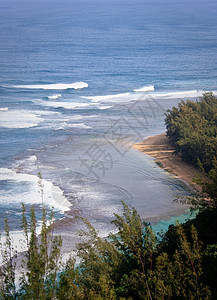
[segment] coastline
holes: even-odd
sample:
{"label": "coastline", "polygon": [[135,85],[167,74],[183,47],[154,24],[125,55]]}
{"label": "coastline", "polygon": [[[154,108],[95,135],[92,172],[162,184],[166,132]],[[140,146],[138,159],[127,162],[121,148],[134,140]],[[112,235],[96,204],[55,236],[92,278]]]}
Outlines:
{"label": "coastline", "polygon": [[166,137],[166,133],[162,133],[162,134],[151,136],[139,143],[133,144],[133,148],[154,158],[155,162],[166,171],[172,174],[182,181],[195,192],[201,192],[201,186],[192,181],[194,177],[201,174],[201,172],[193,166],[185,162],[181,158],[179,154],[175,155],[174,152],[175,148],[169,143],[169,139]]}

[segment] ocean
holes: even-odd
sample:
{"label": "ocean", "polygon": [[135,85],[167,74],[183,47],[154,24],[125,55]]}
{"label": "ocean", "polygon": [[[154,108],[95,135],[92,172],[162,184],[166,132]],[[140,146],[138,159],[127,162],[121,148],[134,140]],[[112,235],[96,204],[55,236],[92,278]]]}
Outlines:
{"label": "ocean", "polygon": [[132,145],[146,137],[165,132],[164,118],[166,110],[178,104],[181,99],[193,99],[201,97],[205,90],[217,94],[217,2],[213,1],[131,0],[90,0],[61,1],[51,0],[0,0],[0,190],[0,232],[4,232],[4,219],[7,218],[14,238],[20,237],[21,203],[26,205],[28,211],[33,204],[39,221],[41,214],[42,199],[39,192],[38,171],[42,173],[44,187],[43,202],[48,212],[54,209],[57,222],[56,232],[64,237],[63,251],[68,252],[73,249],[77,233],[82,227],[81,221],[77,221],[77,216],[87,217],[103,237],[116,230],[111,223],[114,213],[122,214],[121,200],[136,208],[144,220],[152,222],[162,221],[167,224],[176,216],[182,215],[185,211],[186,207],[172,201],[179,195],[189,194],[187,186],[158,167],[151,158],[133,149]]}

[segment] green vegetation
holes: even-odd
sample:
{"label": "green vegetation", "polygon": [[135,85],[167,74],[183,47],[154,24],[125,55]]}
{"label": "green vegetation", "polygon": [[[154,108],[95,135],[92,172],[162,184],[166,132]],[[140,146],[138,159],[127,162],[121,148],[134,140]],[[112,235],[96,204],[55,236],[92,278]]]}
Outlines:
{"label": "green vegetation", "polygon": [[216,163],[217,155],[217,98],[211,93],[205,93],[200,101],[181,101],[178,106],[178,108],[174,107],[170,110],[167,111],[165,121],[167,130],[167,134],[172,144],[176,149],[176,153],[181,153],[183,159],[196,166],[203,167],[206,172],[208,172],[213,168]]}
{"label": "green vegetation", "polygon": [[57,277],[57,271],[59,271],[60,263],[61,238],[53,235],[53,228],[52,224],[53,214],[51,215],[49,224],[47,226],[46,213],[43,207],[42,227],[40,237],[37,236],[36,231],[36,220],[34,208],[31,209],[31,221],[28,225],[25,208],[23,205],[22,229],[25,239],[22,244],[26,249],[23,255],[22,264],[22,273],[19,279],[19,290],[16,289],[16,265],[17,253],[13,248],[8,226],[7,224],[7,220],[5,220],[5,228],[6,238],[5,243],[1,246],[2,250],[3,264],[0,269],[0,275],[1,279],[0,284],[0,299],[28,299],[26,300],[35,299],[54,299],[56,291]]}
{"label": "green vegetation", "polygon": [[[17,254],[13,247],[10,236],[7,221],[5,227],[6,240],[2,248],[3,264],[0,269],[0,299],[36,299],[109,300],[143,300],[184,299],[191,300],[217,299],[217,173],[216,152],[217,99],[211,94],[205,94],[201,101],[194,102],[190,101],[180,103],[178,109],[174,108],[166,114],[167,133],[171,141],[186,160],[194,163],[207,172],[209,180],[197,179],[202,186],[203,196],[191,199],[191,204],[200,211],[195,218],[183,224],[171,225],[166,233],[158,236],[154,233],[150,225],[142,221],[135,208],[130,209],[123,201],[123,216],[115,214],[113,222],[117,229],[117,234],[111,236],[107,239],[100,238],[95,230],[88,221],[84,220],[87,229],[80,233],[83,242],[77,245],[77,254],[76,258],[71,257],[64,266],[60,261],[61,237],[54,237],[52,223],[53,214],[48,225],[45,210],[43,209],[41,236],[36,236],[36,221],[34,209],[31,210],[31,220],[29,225],[26,218],[25,208],[23,205],[23,215],[22,228],[24,233],[27,250],[24,254],[23,271],[21,277],[16,279],[16,258]],[[43,185],[39,182],[41,195],[43,204]],[[19,279],[19,286],[14,283]],[[79,264],[75,264],[77,257]]]}
{"label": "green vegetation", "polygon": [[203,180],[204,177],[197,178],[194,180],[202,186],[203,197],[200,201],[196,200],[193,204],[199,205],[200,209],[210,207],[210,208],[217,207],[217,98],[211,93],[205,93],[201,99],[196,101],[182,101],[178,104],[178,108],[174,107],[170,110],[167,111],[165,121],[167,131],[167,135],[172,144],[176,149],[175,153],[181,153],[183,159],[199,168],[206,176],[207,180]]}
{"label": "green vegetation", "polygon": [[[135,209],[130,209],[123,201],[123,216],[115,215],[114,223],[118,231],[117,235],[111,235],[109,240],[100,238],[94,228],[84,219],[88,231],[80,232],[85,241],[77,246],[77,255],[79,259],[79,265],[75,265],[75,258],[71,257],[65,265],[60,265],[60,258],[61,238],[53,237],[51,223],[48,227],[44,221],[40,238],[35,234],[36,222],[33,208],[31,214],[31,223],[27,225],[24,208],[23,213],[23,229],[26,234],[26,240],[28,249],[25,254],[25,264],[22,275],[19,279],[20,283],[19,288],[15,286],[15,265],[16,257],[11,256],[11,240],[6,226],[7,240],[4,247],[5,263],[1,268],[1,299],[116,299],[216,299],[217,291],[216,283],[217,275],[217,235],[216,231],[217,219],[217,211],[216,207],[203,208],[195,219],[181,225],[177,224],[170,226],[167,232],[159,238],[155,234],[149,224],[143,222]],[[31,230],[27,235],[27,227]],[[42,218],[45,220],[45,211]]]}

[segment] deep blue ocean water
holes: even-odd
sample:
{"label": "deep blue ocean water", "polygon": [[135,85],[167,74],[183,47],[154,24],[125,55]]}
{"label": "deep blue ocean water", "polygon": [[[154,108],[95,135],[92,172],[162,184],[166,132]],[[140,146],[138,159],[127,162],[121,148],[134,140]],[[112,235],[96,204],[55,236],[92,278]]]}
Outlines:
{"label": "deep blue ocean water", "polygon": [[[171,202],[177,195],[188,193],[184,185],[164,172],[155,165],[152,159],[132,149],[132,144],[148,136],[164,132],[164,114],[167,109],[177,104],[180,98],[193,99],[202,95],[204,91],[217,91],[217,1],[147,1],[137,0],[131,1],[111,0],[97,1],[77,0],[73,1],[39,0],[28,1],[0,0],[0,165],[1,169],[0,186],[1,191],[0,204],[0,232],[4,225],[3,219],[7,217],[12,230],[19,230],[20,211],[21,201],[28,206],[35,204],[39,215],[41,200],[38,191],[37,174],[40,170],[46,180],[45,203],[49,209],[53,205],[58,217],[62,217],[66,206],[62,200],[54,200],[52,183],[63,190],[65,196],[72,205],[71,210],[64,214],[69,219],[78,214],[88,217],[104,236],[112,229],[110,223],[114,212],[121,213],[121,198],[131,206],[135,206],[143,218],[149,220],[167,219],[182,213],[185,208]],[[66,235],[77,231],[79,226],[71,225],[68,220],[59,230]]]}

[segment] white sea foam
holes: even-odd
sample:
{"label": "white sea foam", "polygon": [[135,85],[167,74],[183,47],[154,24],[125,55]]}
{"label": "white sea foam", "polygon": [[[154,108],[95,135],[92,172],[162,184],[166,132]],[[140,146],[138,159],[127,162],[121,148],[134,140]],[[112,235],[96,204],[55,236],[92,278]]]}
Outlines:
{"label": "white sea foam", "polygon": [[30,156],[24,159],[16,161],[13,166],[13,171],[17,172],[15,171],[25,170],[25,172],[29,172],[33,170],[34,168],[35,170],[39,167],[37,163],[36,164],[37,160],[37,157],[35,155],[31,155],[33,156]]}
{"label": "white sea foam", "polygon": [[[138,101],[154,99],[184,99],[199,98],[207,91],[199,90],[191,90],[189,91],[184,91],[164,92],[159,92],[153,91],[149,93],[140,92],[134,93],[128,93],[124,94],[119,98],[109,98],[104,101],[104,99],[100,100],[100,96],[96,96],[96,100],[102,102],[126,103],[132,101]],[[214,95],[217,95],[217,91],[212,91]],[[95,97],[92,97],[93,100],[95,100]]]}
{"label": "white sea foam", "polygon": [[37,157],[34,155],[30,156],[25,160],[32,163],[33,163],[37,161]]}
{"label": "white sea foam", "polygon": [[[132,100],[140,101],[145,100],[157,99],[161,100],[166,99],[183,99],[198,98],[202,96],[204,92],[204,91],[193,90],[191,91],[185,91],[167,92],[151,92],[150,94],[148,93],[142,93],[142,92],[134,94],[134,96]],[[136,98],[135,96],[136,94]]]}
{"label": "white sea foam", "polygon": [[[0,168],[0,181],[9,181],[14,183],[13,191],[6,191],[1,194],[0,202],[3,204],[15,203],[34,204],[42,204],[42,200],[39,194],[39,178],[34,175],[23,174],[17,173],[9,169],[4,168]],[[42,180],[43,188],[43,194],[44,192],[43,201],[44,204],[54,208],[63,212],[68,210],[71,205],[69,201],[64,197],[63,192],[58,186],[55,186],[50,182],[44,179]],[[15,192],[17,188],[18,192]],[[22,188],[25,186],[27,188]]]}
{"label": "white sea foam", "polygon": [[38,103],[42,105],[47,107],[60,108],[70,109],[81,108],[87,108],[91,106],[94,106],[94,103],[87,103],[71,102],[58,102],[54,101],[50,102],[39,100],[38,99]]}
{"label": "white sea foam", "polygon": [[[192,98],[197,98],[202,96],[205,91],[201,90],[191,90],[189,91],[184,91],[168,92],[164,92],[160,93],[152,94],[153,97],[160,98]],[[214,94],[216,94],[216,91],[213,91]]]}
{"label": "white sea foam", "polygon": [[69,128],[75,128],[88,129],[92,129],[92,127],[84,124],[85,123],[74,123],[62,122],[64,123],[60,123],[59,126],[58,126],[55,128],[53,129],[58,130],[65,130]]}
{"label": "white sea foam", "polygon": [[[207,91],[199,90],[192,90],[188,91],[184,91],[158,92],[152,92],[151,94],[147,93],[149,94],[140,93],[136,94],[137,96],[137,100],[154,99],[184,99],[199,98],[203,96],[203,94]],[[217,95],[217,91],[212,91],[214,95]],[[134,99],[136,99],[135,96]]]}
{"label": "white sea foam", "polygon": [[[26,242],[26,238],[22,230],[14,230],[14,231],[10,231],[10,235],[12,246],[18,253],[20,253],[28,250],[27,244]],[[71,251],[68,253],[61,253],[61,261],[62,263],[66,263],[70,257],[70,255],[74,257],[76,256],[76,252],[75,251]],[[20,282],[19,282],[18,278],[20,278],[20,271],[19,266],[16,271],[18,276],[16,276],[15,281],[16,286],[19,286]],[[36,233],[38,236],[41,232],[42,225],[40,221],[37,225],[36,229]],[[4,232],[3,232],[0,237],[0,241],[2,245],[4,245],[6,241],[6,237]],[[1,252],[0,254],[0,266],[1,266],[3,262],[3,258]],[[65,231],[64,233],[61,233],[61,235],[64,239],[67,235]],[[31,235],[29,231],[28,234],[29,240]],[[51,224],[49,223],[51,222],[46,222],[47,225]],[[73,235],[71,234],[67,234],[71,237]],[[77,257],[75,261],[78,261]]]}
{"label": "white sea foam", "polygon": [[99,102],[106,102],[104,103],[113,102],[113,103],[118,102],[118,103],[121,102],[126,101],[132,95],[128,92],[126,93],[116,94],[112,95],[96,96],[89,96],[87,97],[83,96],[82,98],[90,100],[94,103]]}
{"label": "white sea foam", "polygon": [[63,96],[60,94],[54,94],[56,95],[48,96],[48,100],[49,99],[53,100],[61,98]]}
{"label": "white sea foam", "polygon": [[133,90],[135,91],[133,92],[148,92],[156,90],[155,89],[153,85],[148,85],[150,86],[145,86],[141,88]]}
{"label": "white sea foam", "polygon": [[8,111],[8,108],[6,107],[4,108],[0,108],[0,111]]}
{"label": "white sea foam", "polygon": [[192,98],[193,97],[198,97],[202,95],[203,91],[193,90],[189,91],[184,91],[172,92],[159,94],[160,97],[162,94],[162,97],[169,98],[175,98],[188,97]]}
{"label": "white sea foam", "polygon": [[[12,230],[14,231],[10,231],[10,237],[12,245],[12,247],[17,251],[15,252],[20,253],[28,250],[28,248],[26,240],[26,236],[25,236],[23,231],[19,230]],[[40,235],[42,227],[42,223],[40,220],[37,224],[36,229],[36,234],[39,235]],[[1,232],[0,240],[2,245],[5,245],[6,241],[6,237],[4,231],[2,234]],[[1,266],[3,262],[3,258],[0,252],[0,266]],[[52,220],[46,221],[47,226],[49,226],[49,224],[53,223],[54,219]],[[30,240],[31,234],[31,232],[28,232],[28,237]],[[19,282],[15,283],[17,282],[14,283],[18,286],[20,281],[16,280]],[[19,275],[19,270],[17,270]]]}
{"label": "white sea foam", "polygon": [[102,110],[111,108],[115,105],[112,105],[108,106],[98,106],[99,109]]}
{"label": "white sea foam", "polygon": [[[139,100],[143,95],[142,91],[143,92],[154,91],[154,86],[152,85],[148,86],[146,86],[139,89],[134,90],[134,92],[132,93],[129,92],[116,94],[112,95],[94,96],[87,96],[89,97],[84,96],[81,98],[91,100],[92,103],[116,103],[114,104],[122,103],[126,103],[130,101],[132,101]],[[107,109],[113,106],[105,106],[103,107],[99,107],[99,109]],[[133,93],[135,92],[137,92],[137,93]],[[140,94],[137,94],[139,93],[140,91]]]}
{"label": "white sea foam", "polygon": [[8,87],[12,87],[15,88],[30,89],[35,89],[52,90],[57,90],[74,89],[78,89],[87,88],[88,86],[88,84],[84,82],[76,82],[68,84],[60,83],[54,84],[50,84],[32,85],[13,85]]}
{"label": "white sea foam", "polygon": [[[101,109],[99,110],[108,109],[114,106],[109,105],[106,106],[96,102],[66,102],[60,101],[62,102],[52,101],[34,100],[32,101],[43,106],[48,107],[56,108],[73,109]],[[81,118],[83,118],[82,116]]]}
{"label": "white sea foam", "polygon": [[[25,241],[25,237],[23,232],[21,230],[19,230],[14,231],[10,231],[10,236],[12,245],[15,250],[19,253],[28,250],[27,245]],[[0,240],[2,245],[5,245],[6,241],[6,237],[4,231],[1,235]],[[40,231],[41,227],[37,226],[36,228],[36,232],[38,236],[39,235],[41,230]],[[0,255],[0,267],[3,263],[3,258],[1,252]],[[31,236],[28,233],[29,237]],[[17,281],[17,285],[19,284]]]}
{"label": "white sea foam", "polygon": [[41,111],[21,110],[11,110],[5,111],[7,110],[3,111],[0,111],[0,127],[5,128],[18,129],[35,127],[39,125],[39,123],[43,122],[44,120],[43,116],[61,115],[61,113],[57,112],[45,111]]}
{"label": "white sea foam", "polygon": [[70,126],[77,128],[89,129],[93,128],[89,126],[84,124],[85,123],[76,123],[78,124],[73,124]]}
{"label": "white sea foam", "polygon": [[[114,104],[125,103],[132,101],[140,101],[148,99],[166,99],[177,98],[175,99],[184,98],[198,98],[202,96],[205,91],[199,90],[184,91],[164,92],[157,92],[154,90],[154,86],[146,86],[142,88],[134,90],[134,92],[130,93],[125,93],[113,95],[95,96],[81,97],[85,99],[91,100],[92,103],[110,103]],[[113,106],[100,106],[97,108],[102,109],[106,109],[111,107]],[[213,91],[213,94],[216,95],[217,91]],[[146,91],[150,91],[150,93],[143,93]]]}
{"label": "white sea foam", "polygon": [[43,121],[44,120],[35,113],[31,111],[19,110],[11,110],[9,111],[0,111],[0,127],[7,128],[28,128],[37,126],[39,123]]}

